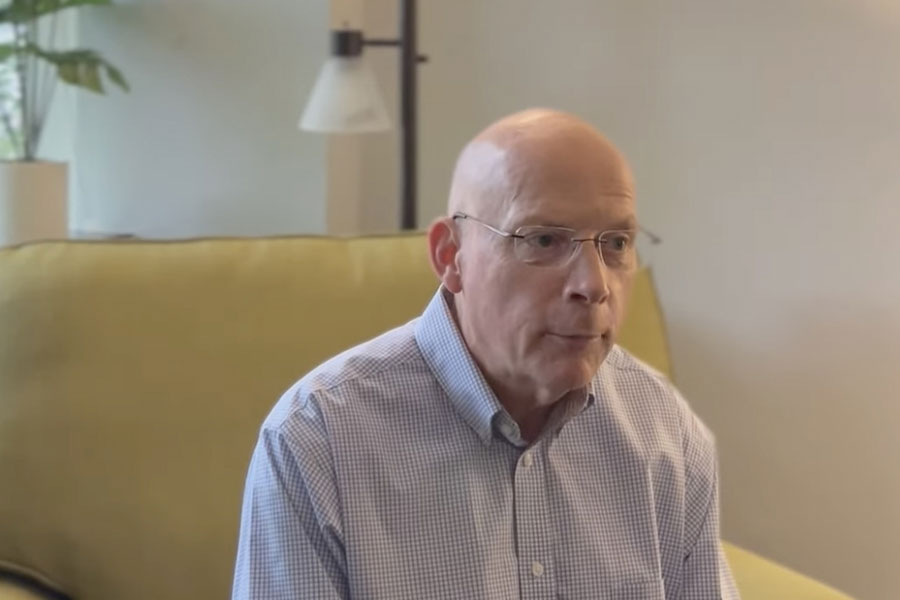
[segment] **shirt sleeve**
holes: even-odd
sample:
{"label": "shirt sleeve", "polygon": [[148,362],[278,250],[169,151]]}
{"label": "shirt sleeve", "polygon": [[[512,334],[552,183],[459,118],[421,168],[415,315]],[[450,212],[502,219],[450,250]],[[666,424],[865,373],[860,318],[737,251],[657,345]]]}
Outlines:
{"label": "shirt sleeve", "polygon": [[310,598],[332,600],[349,598],[349,594],[338,491],[335,480],[333,463],[321,415],[308,401],[306,406],[276,426],[264,426],[252,458],[246,482],[232,595],[232,600],[300,600]]}
{"label": "shirt sleeve", "polygon": [[718,464],[713,437],[696,416],[692,415],[685,440],[686,496],[685,552],[683,561],[682,600],[708,600],[712,599],[739,600],[739,595],[721,544],[719,522]]}

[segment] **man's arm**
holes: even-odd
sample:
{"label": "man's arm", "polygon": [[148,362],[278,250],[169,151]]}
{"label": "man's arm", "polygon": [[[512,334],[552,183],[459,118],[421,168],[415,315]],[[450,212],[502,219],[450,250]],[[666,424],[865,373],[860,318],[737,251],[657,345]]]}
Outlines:
{"label": "man's arm", "polygon": [[714,599],[739,600],[739,595],[721,545],[719,522],[718,464],[713,436],[692,413],[687,429],[685,443],[686,493],[685,553],[683,563],[682,600],[710,600]]}
{"label": "man's arm", "polygon": [[276,429],[264,426],[252,459],[246,483],[232,596],[232,600],[349,599],[339,499],[330,452],[320,414],[310,398],[304,408],[289,416]]}

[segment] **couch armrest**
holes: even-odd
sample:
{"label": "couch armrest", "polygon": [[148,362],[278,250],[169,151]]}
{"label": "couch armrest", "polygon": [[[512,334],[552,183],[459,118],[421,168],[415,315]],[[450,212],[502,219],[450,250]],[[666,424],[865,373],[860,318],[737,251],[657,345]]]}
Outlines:
{"label": "couch armrest", "polygon": [[817,581],[741,548],[727,543],[722,543],[741,596],[742,600],[770,600],[774,598],[789,598],[793,600],[852,600],[852,598]]}
{"label": "couch armrest", "polygon": [[55,589],[50,581],[36,573],[12,564],[0,560],[0,600],[72,600],[69,596]]}
{"label": "couch armrest", "polygon": [[47,597],[39,594],[39,593],[17,583],[9,581],[0,580],[0,600],[46,600]]}

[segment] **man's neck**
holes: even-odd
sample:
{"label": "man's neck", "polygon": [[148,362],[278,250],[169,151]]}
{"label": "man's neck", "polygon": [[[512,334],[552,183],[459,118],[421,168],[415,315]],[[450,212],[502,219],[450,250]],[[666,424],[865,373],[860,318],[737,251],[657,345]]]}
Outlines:
{"label": "man's neck", "polygon": [[552,413],[554,406],[546,406],[537,408],[527,413],[520,415],[513,415],[508,406],[503,405],[519,426],[521,438],[530,444],[539,438],[546,426]]}
{"label": "man's neck", "polygon": [[499,402],[519,427],[521,436],[525,441],[532,443],[541,435],[553,416],[555,410],[560,408],[564,404],[573,400],[578,396],[583,394],[583,390],[571,390],[561,394],[550,394],[547,390],[537,394],[512,390],[506,387],[502,383],[495,381],[485,374],[488,384],[494,392]]}

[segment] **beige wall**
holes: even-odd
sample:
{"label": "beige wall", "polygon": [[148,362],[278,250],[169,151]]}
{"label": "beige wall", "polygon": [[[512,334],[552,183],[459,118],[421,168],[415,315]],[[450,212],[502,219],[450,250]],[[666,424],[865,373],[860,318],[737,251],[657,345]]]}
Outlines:
{"label": "beige wall", "polygon": [[[890,0],[756,0],[752,2],[632,0],[455,0],[423,0],[420,18],[421,43],[431,62],[421,68],[420,204],[423,223],[442,212],[454,156],[466,139],[493,118],[523,107],[542,104],[578,112],[609,134],[631,157],[639,183],[640,206],[644,223],[666,240],[650,254],[669,322],[678,384],[719,437],[723,476],[724,533],[726,537],[869,600],[890,600],[900,588],[900,233],[900,7]],[[362,140],[360,230],[376,231],[396,227],[396,133]],[[370,35],[392,35],[396,26],[395,0],[367,0],[364,25]],[[368,51],[391,102],[396,100],[396,56],[391,50]]]}

